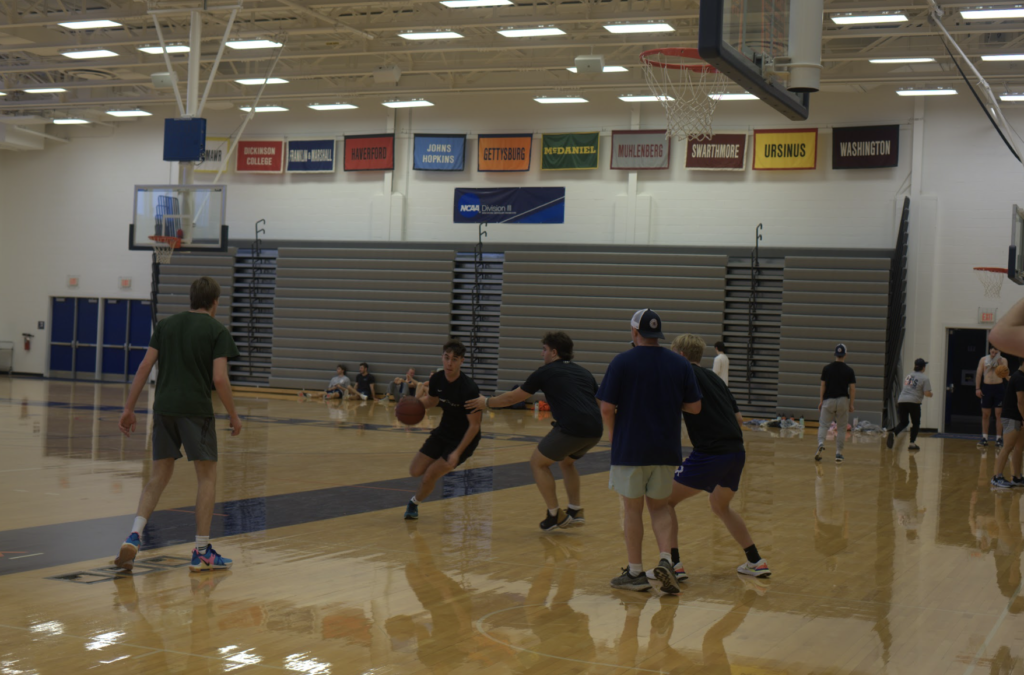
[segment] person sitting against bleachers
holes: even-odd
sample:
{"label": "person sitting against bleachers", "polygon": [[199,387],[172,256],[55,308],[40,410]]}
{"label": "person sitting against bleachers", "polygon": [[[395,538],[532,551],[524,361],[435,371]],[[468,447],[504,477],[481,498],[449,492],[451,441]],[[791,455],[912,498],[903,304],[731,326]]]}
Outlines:
{"label": "person sitting against bleachers", "polygon": [[388,385],[387,390],[381,401],[387,402],[392,396],[397,403],[403,396],[415,396],[420,382],[415,379],[415,368],[409,368],[406,373],[405,377],[396,377]]}
{"label": "person sitting against bleachers", "polygon": [[337,398],[344,399],[350,393],[356,396],[356,391],[351,385],[351,380],[346,374],[346,369],[344,365],[339,364],[336,369],[337,375],[331,379],[328,386],[323,395],[324,399],[332,399]]}

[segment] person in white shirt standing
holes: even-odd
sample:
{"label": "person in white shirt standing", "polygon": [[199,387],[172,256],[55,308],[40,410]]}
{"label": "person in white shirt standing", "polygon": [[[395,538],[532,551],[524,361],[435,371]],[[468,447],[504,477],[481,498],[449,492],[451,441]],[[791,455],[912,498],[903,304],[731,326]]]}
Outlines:
{"label": "person in white shirt standing", "polygon": [[716,350],[716,355],[713,362],[713,371],[728,387],[729,381],[729,358],[725,352],[725,343],[722,341],[717,341],[714,346]]}

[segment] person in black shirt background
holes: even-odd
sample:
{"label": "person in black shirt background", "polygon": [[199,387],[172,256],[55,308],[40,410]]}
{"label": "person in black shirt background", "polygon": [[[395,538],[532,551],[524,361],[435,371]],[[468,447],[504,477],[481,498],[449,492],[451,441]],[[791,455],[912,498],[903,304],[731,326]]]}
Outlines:
{"label": "person in black shirt background", "polygon": [[365,401],[369,399],[375,400],[375,377],[369,371],[369,365],[364,362],[359,364],[359,373],[356,377],[356,390],[361,399]]}
{"label": "person in black shirt background", "polygon": [[[466,404],[468,410],[481,411],[485,408],[507,407],[525,400],[538,391],[544,392],[554,417],[553,428],[539,444],[530,459],[535,480],[548,509],[546,517],[540,524],[541,529],[547,531],[571,525],[583,525],[585,521],[581,503],[580,476],[573,464],[601,440],[603,433],[603,420],[595,397],[598,387],[592,373],[572,361],[574,344],[569,335],[561,331],[547,333],[542,339],[543,366],[532,373],[523,385],[509,392],[489,398],[481,397]],[[556,462],[560,464],[568,497],[567,510],[563,512],[559,507],[555,481],[550,468]]]}
{"label": "person in black shirt background", "polygon": [[845,344],[840,344],[834,349],[835,361],[824,367],[822,372],[819,399],[819,410],[818,447],[814,457],[815,461],[820,461],[824,449],[828,430],[832,422],[836,422],[836,463],[841,463],[844,458],[842,452],[844,445],[849,413],[854,412],[854,406],[856,387],[856,378],[853,370],[845,362],[847,351]]}
{"label": "person in black shirt background", "polygon": [[678,549],[678,522],[675,512],[676,504],[703,491],[709,493],[709,504],[743,550],[748,560],[737,568],[738,573],[756,577],[768,577],[771,573],[767,563],[760,555],[742,518],[730,508],[730,503],[738,489],[745,461],[745,449],[741,425],[742,417],[734,397],[722,379],[711,370],[701,367],[700,363],[706,344],[699,336],[688,334],[675,338],[671,348],[690,361],[703,397],[701,411],[696,414],[682,412],[693,450],[676,472],[669,502],[672,512],[674,545],[671,551],[673,564],[678,580],[689,578],[680,561]]}
{"label": "person in black shirt background", "polygon": [[[1024,403],[1024,361],[1021,367],[1010,376],[1008,384],[1005,388],[1001,420],[1004,443],[996,459],[991,486],[999,488],[1024,487],[1024,480],[1021,476],[1023,471],[1021,466],[1024,447],[1024,436],[1021,432]],[[1003,475],[1008,457],[1011,462],[1011,477],[1008,481]],[[995,372],[1005,380],[1005,369],[1003,373],[997,368]]]}
{"label": "person in black shirt background", "polygon": [[465,346],[455,338],[447,342],[443,348],[443,369],[430,376],[427,391],[418,398],[427,409],[440,405],[443,412],[440,422],[432,431],[412,461],[409,470],[411,477],[422,477],[421,485],[407,506],[404,516],[406,520],[418,520],[418,505],[431,494],[438,480],[471,457],[478,445],[481,437],[480,428],[482,413],[466,410],[466,402],[478,398],[481,393],[476,383],[460,370],[466,353]]}

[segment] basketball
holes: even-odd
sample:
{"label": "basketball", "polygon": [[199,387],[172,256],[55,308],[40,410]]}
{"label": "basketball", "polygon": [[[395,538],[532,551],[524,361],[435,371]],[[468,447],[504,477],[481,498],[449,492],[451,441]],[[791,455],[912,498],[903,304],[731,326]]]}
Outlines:
{"label": "basketball", "polygon": [[998,378],[1005,379],[1009,377],[1010,373],[1009,368],[1004,365],[999,365],[995,370],[995,374]]}
{"label": "basketball", "polygon": [[425,408],[422,402],[417,398],[410,396],[404,396],[398,403],[395,410],[395,414],[398,420],[404,424],[409,425],[413,425],[419,423],[425,416]]}

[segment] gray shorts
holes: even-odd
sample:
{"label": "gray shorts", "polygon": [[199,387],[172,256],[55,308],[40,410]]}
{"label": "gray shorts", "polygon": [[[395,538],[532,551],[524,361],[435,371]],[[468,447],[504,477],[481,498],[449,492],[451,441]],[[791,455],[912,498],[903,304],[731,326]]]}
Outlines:
{"label": "gray shorts", "polygon": [[181,447],[184,446],[188,461],[218,461],[218,452],[215,425],[215,418],[172,416],[154,413],[153,444],[153,460],[182,458]]}
{"label": "gray shorts", "polygon": [[610,470],[609,487],[624,497],[634,499],[646,496],[655,499],[666,499],[671,496],[673,489],[674,477],[677,467],[665,465],[632,466],[624,465],[612,465]]}
{"label": "gray shorts", "polygon": [[553,461],[559,462],[569,457],[577,460],[581,458],[602,439],[601,435],[595,438],[584,438],[567,434],[558,427],[553,427],[551,431],[538,443],[538,450],[543,456]]}
{"label": "gray shorts", "polygon": [[1008,418],[1004,416],[1001,418],[1002,430],[1004,435],[1010,432],[1020,431],[1022,425],[1021,421]]}

